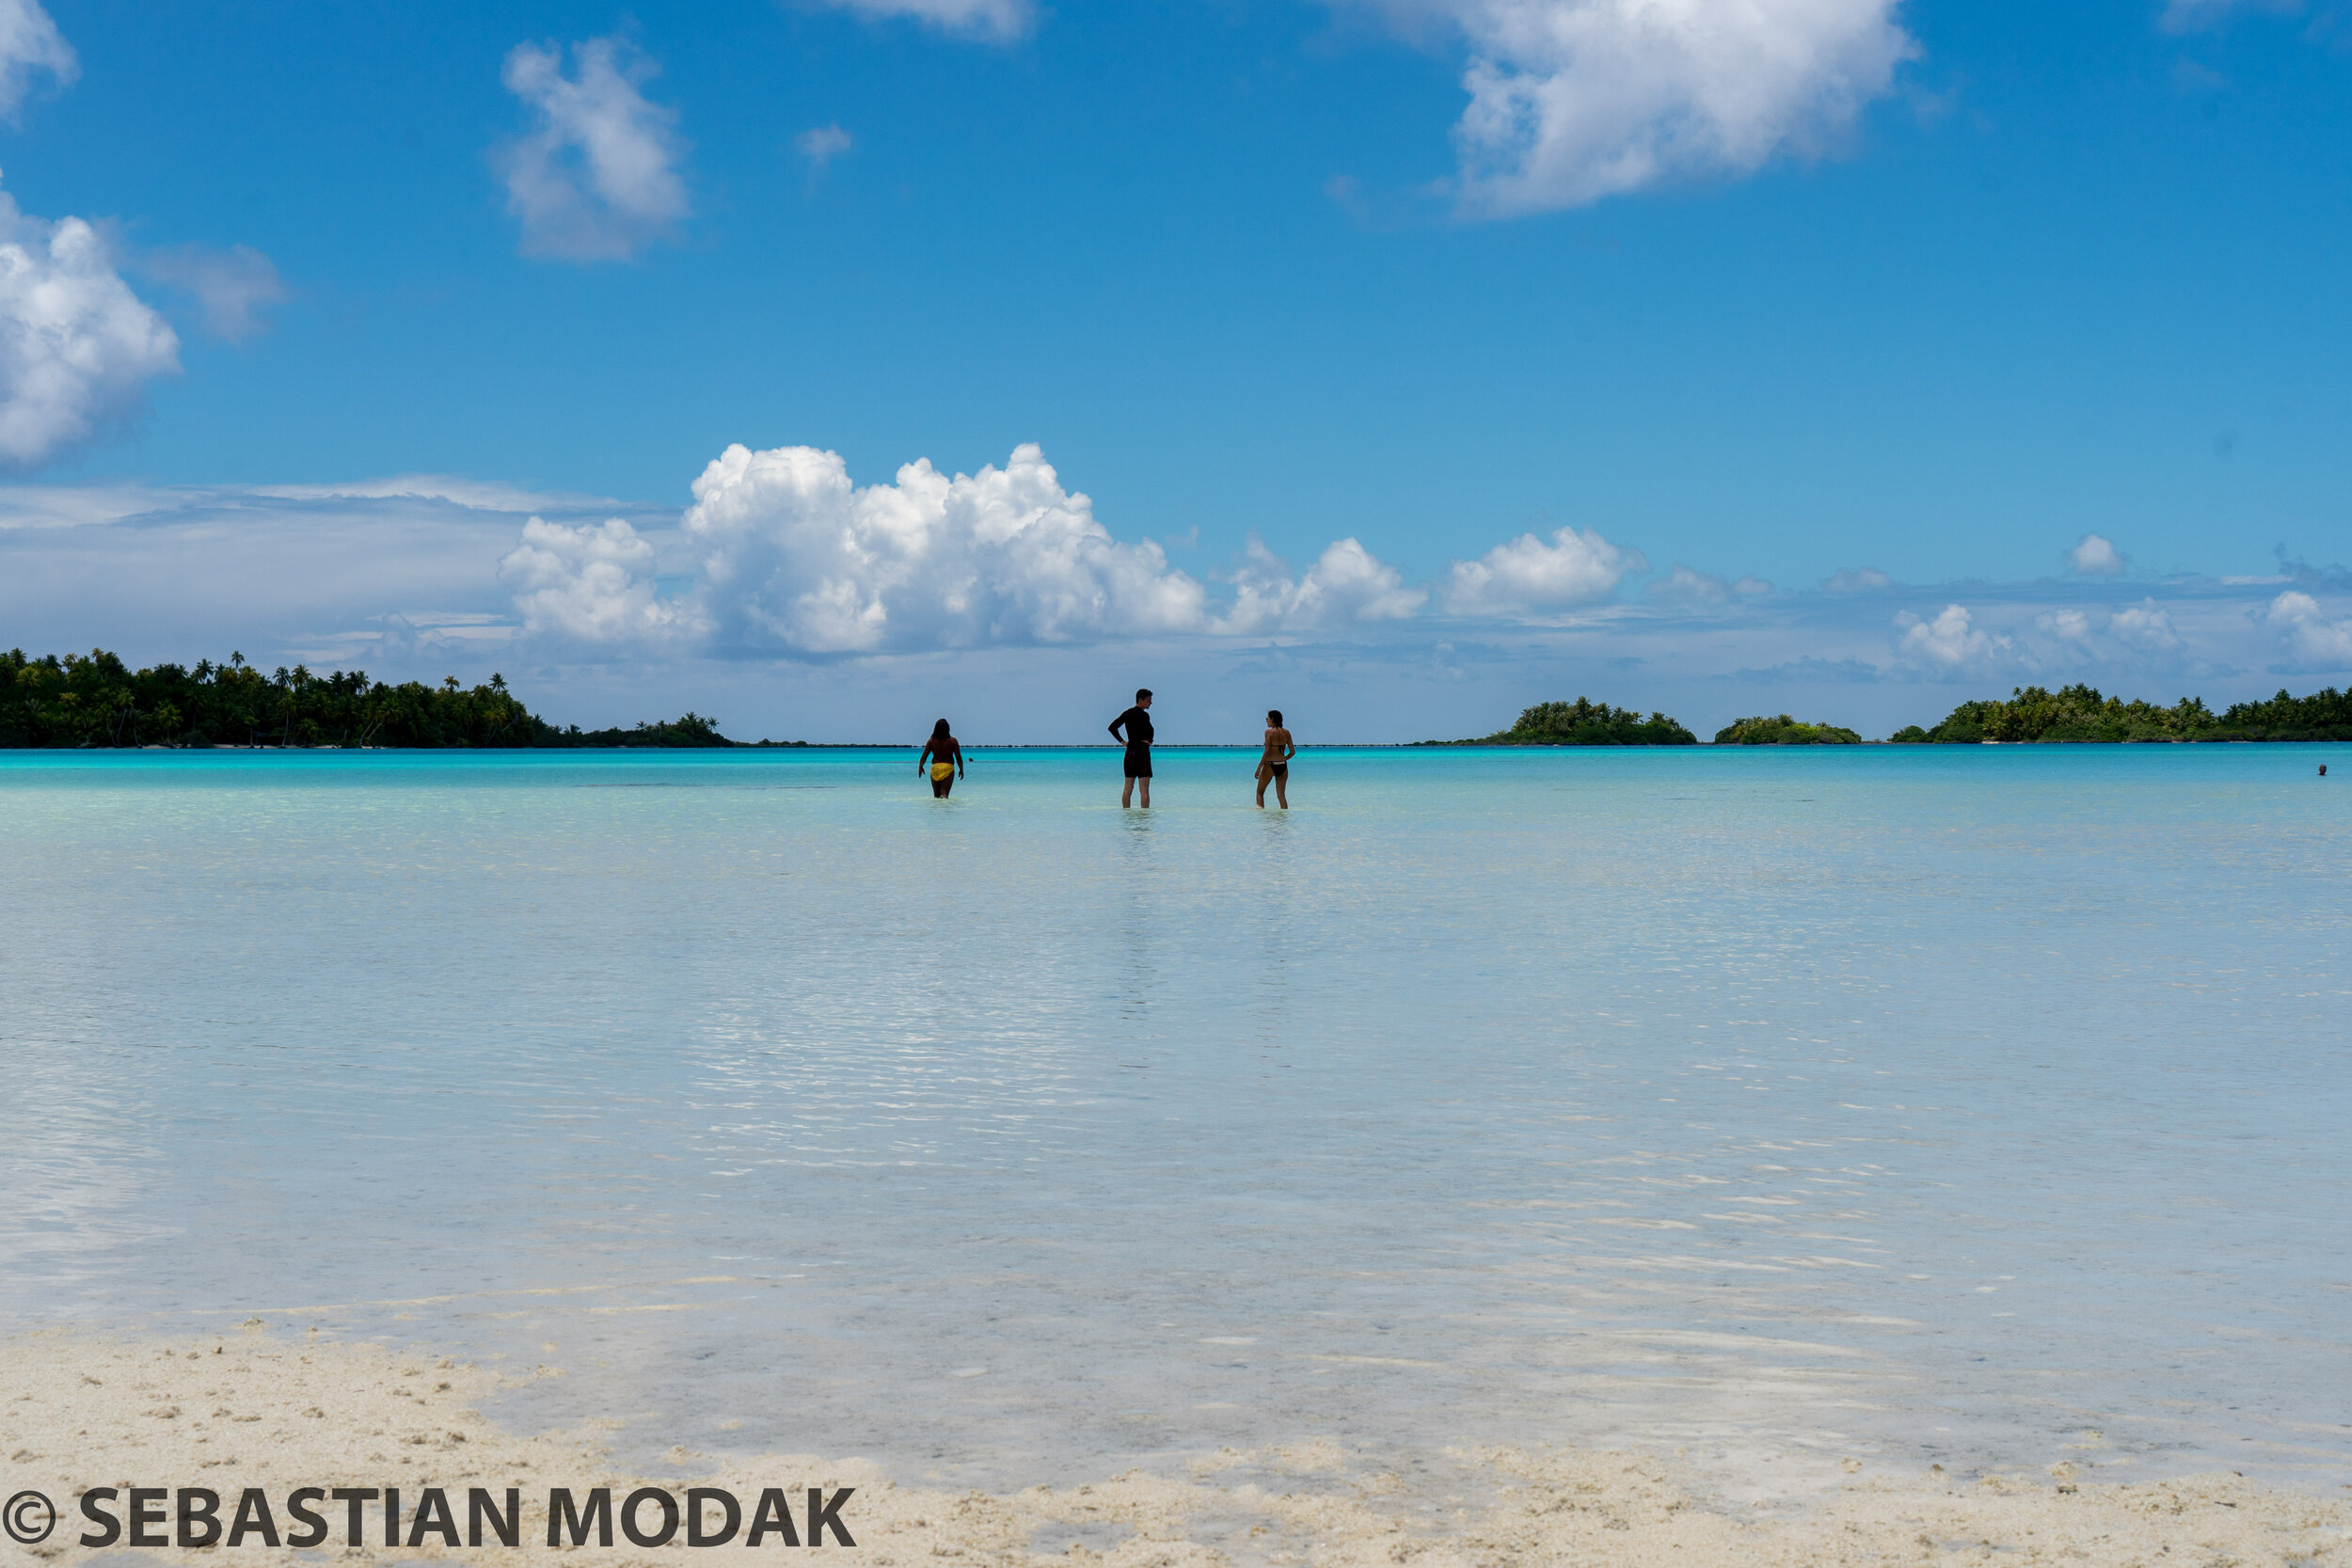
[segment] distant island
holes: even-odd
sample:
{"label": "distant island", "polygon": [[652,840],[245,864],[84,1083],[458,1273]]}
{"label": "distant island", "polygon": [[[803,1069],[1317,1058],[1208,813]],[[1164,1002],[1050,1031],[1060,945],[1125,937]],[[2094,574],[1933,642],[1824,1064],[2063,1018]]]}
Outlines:
{"label": "distant island", "polygon": [[675,721],[594,731],[557,727],[529,712],[498,674],[469,690],[452,676],[438,685],[373,683],[362,671],[316,675],[300,663],[266,676],[233,652],[226,664],[201,660],[192,670],[169,663],[134,671],[110,653],[33,658],[16,648],[0,657],[0,748],[176,747],[612,748],[721,748],[745,745],[721,735],[715,720],[689,712]]}
{"label": "distant island", "polygon": [[[716,720],[691,711],[673,721],[588,731],[557,726],[531,713],[498,674],[468,689],[452,676],[438,684],[373,682],[360,670],[317,675],[299,663],[266,675],[233,652],[226,662],[200,661],[192,669],[167,663],[134,671],[111,652],[34,657],[15,648],[0,656],[0,749],[277,747],[448,749],[670,748],[805,747],[807,741],[737,741],[721,733]],[[2201,698],[2185,697],[2168,707],[2106,696],[2090,685],[2014,688],[2010,698],[1964,701],[1934,727],[1907,726],[1889,738],[1895,744],[2352,741],[2352,694],[2330,688],[2297,699],[2282,689],[2270,700],[2233,705],[2217,717]],[[1581,697],[1526,707],[1509,728],[1488,736],[1417,746],[1695,746],[1698,737],[1671,716],[1615,707]],[[1741,718],[1715,733],[1717,745],[1863,745],[1856,731],[1834,724],[1799,721],[1787,714]]]}
{"label": "distant island", "polygon": [[1774,717],[1743,718],[1717,732],[1713,743],[1720,745],[1853,745],[1863,743],[1861,736],[1852,730],[1827,724],[1800,723],[1785,713]]}
{"label": "distant island", "polygon": [[[2038,686],[2013,689],[2011,698],[1965,701],[1932,729],[1908,725],[1888,738],[1894,744],[2352,741],[2352,695],[2330,688],[2299,699],[2281,689],[2272,700],[2233,705],[2217,717],[2199,698],[2184,698],[2169,707],[2109,697],[2090,686],[2079,684],[2051,691]],[[1462,740],[1417,742],[1423,746],[1597,746],[1696,744],[1696,737],[1676,720],[1656,711],[1647,716],[1579,698],[1574,702],[1549,702],[1524,709],[1510,728],[1491,736]],[[1715,733],[1716,745],[1857,745],[1868,743],[1857,732],[1838,725],[1798,721],[1787,714],[1741,718]]]}
{"label": "distant island", "polygon": [[1910,725],[1889,737],[1897,744],[2198,742],[2201,741],[2352,741],[2352,696],[2330,688],[2300,699],[2282,689],[2268,701],[2233,705],[2217,719],[2200,698],[2184,698],[2169,708],[2107,697],[2089,685],[2076,684],[2053,692],[2037,686],[2013,689],[2011,699],[1963,702],[1931,730]]}
{"label": "distant island", "polygon": [[1620,746],[1696,745],[1697,737],[1676,720],[1655,711],[1645,720],[1638,712],[1593,703],[1581,696],[1574,702],[1547,702],[1524,709],[1511,728],[1488,736],[1451,741],[1425,741],[1421,745],[1488,746]]}

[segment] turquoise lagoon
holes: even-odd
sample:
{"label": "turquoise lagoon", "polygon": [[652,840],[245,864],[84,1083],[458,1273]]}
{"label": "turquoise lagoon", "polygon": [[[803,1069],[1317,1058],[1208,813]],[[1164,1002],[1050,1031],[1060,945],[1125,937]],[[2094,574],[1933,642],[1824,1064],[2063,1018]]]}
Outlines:
{"label": "turquoise lagoon", "polygon": [[1312,751],[1298,762],[1290,815],[1252,810],[1245,753],[1167,751],[1152,813],[1120,811],[1115,752],[981,751],[951,802],[934,802],[904,753],[0,753],[0,1041],[8,1083],[0,1307],[8,1325],[191,1337],[264,1323],[551,1368],[492,1413],[519,1425],[618,1418],[623,1448],[866,1454],[900,1474],[1000,1486],[1089,1478],[1218,1447],[1321,1436],[1408,1464],[1455,1445],[1544,1440],[1648,1445],[1755,1466],[1845,1453],[1963,1469],[2092,1461],[2119,1479],[2213,1466],[2330,1487],[2351,1455],[2352,784],[2352,748],[2214,746],[1618,752]]}

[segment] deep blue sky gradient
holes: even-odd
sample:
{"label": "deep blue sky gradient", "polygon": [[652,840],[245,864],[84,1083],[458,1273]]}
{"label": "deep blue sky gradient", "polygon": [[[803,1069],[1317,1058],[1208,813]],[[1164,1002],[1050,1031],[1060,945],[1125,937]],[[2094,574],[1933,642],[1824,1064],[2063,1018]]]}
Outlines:
{"label": "deep blue sky gradient", "polygon": [[[1417,577],[1529,526],[1589,525],[1668,562],[1799,584],[1864,563],[1913,581],[2039,577],[2085,529],[2112,535],[2144,570],[2248,573],[2346,555],[2352,55],[2327,15],[2245,13],[2186,37],[2163,31],[2153,4],[1914,3],[1900,14],[1923,51],[1833,157],[1532,218],[1461,224],[1426,189],[1449,172],[1461,57],[1439,41],[1417,49],[1307,3],[1059,4],[1027,40],[997,46],[751,0],[680,5],[243,3],[193,7],[54,0],[83,76],[0,135],[7,187],[30,214],[115,218],[129,245],[257,245],[297,292],[267,336],[235,348],[187,336],[185,369],[131,430],[41,476],[240,483],[324,482],[406,470],[462,473],[672,505],[726,441],[834,447],[868,482],[918,456],[968,471],[1033,438],[1120,537],[1200,534],[1176,563],[1205,571],[1256,531],[1296,560],[1346,533]],[[523,259],[485,151],[523,121],[498,71],[514,44],[623,31],[662,66],[647,95],[679,109],[696,212],[676,241],[625,265],[583,266]],[[836,120],[857,145],[814,179],[791,138]]]}

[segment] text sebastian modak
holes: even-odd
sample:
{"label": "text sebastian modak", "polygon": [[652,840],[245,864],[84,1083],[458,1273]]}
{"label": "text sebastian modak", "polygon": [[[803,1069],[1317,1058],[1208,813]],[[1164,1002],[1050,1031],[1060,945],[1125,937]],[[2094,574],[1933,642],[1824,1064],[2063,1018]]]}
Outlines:
{"label": "text sebastian modak", "polygon": [[526,1528],[543,1521],[546,1545],[613,1545],[616,1536],[643,1548],[681,1541],[690,1547],[785,1545],[856,1544],[839,1513],[855,1488],[806,1488],[803,1505],[786,1488],[766,1487],[749,1509],[728,1489],[696,1486],[678,1494],[648,1485],[615,1500],[611,1488],[550,1488],[540,1521],[527,1520],[519,1489],[469,1488],[454,1501],[448,1488],[426,1486],[405,1499],[400,1487],[296,1488],[275,1499],[262,1488],[246,1488],[231,1498],[206,1487],[97,1487],[81,1494],[79,1510],[89,1527],[79,1538],[85,1547],[317,1547],[335,1536],[345,1546],[417,1547],[430,1543],[451,1547],[519,1546]]}

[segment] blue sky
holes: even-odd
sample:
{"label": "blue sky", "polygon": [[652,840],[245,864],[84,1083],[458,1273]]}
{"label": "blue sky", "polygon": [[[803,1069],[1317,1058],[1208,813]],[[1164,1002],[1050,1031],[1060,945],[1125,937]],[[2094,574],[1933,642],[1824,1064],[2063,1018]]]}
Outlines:
{"label": "blue sky", "polygon": [[[109,0],[0,0],[1,186],[18,206],[14,338],[0,356],[0,640],[191,659],[221,649],[424,674],[501,668],[558,718],[638,718],[700,702],[745,733],[889,734],[952,702],[1021,739],[1077,738],[1131,673],[1188,693],[1204,739],[1272,701],[1329,716],[1323,735],[1386,739],[1495,727],[1523,702],[1583,692],[1714,722],[1791,705],[1879,732],[2022,680],[2079,679],[2164,699],[2341,683],[2352,656],[2348,553],[2352,11],[2234,0],[2037,6],[1841,0],[1275,0],[1034,6],[1020,0],[141,7]],[[837,471],[755,461],[698,505],[693,483],[731,445],[837,454]],[[66,218],[90,225],[79,261],[57,259]],[[939,472],[938,495],[893,480],[918,458]]]}

